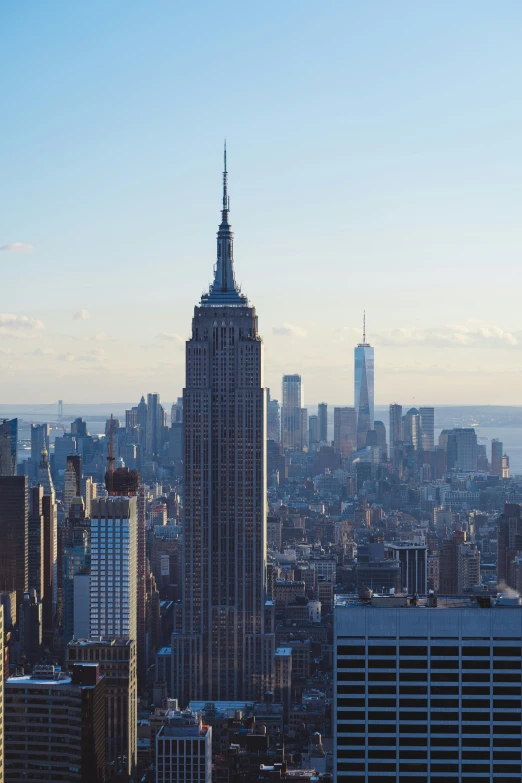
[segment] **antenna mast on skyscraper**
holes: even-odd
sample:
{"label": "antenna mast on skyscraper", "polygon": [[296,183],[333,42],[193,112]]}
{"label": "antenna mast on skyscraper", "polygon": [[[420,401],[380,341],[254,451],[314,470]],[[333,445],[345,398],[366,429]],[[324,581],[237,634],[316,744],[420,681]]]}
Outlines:
{"label": "antenna mast on skyscraper", "polygon": [[365,315],[365,310],[363,310],[363,344],[366,344],[366,334]]}

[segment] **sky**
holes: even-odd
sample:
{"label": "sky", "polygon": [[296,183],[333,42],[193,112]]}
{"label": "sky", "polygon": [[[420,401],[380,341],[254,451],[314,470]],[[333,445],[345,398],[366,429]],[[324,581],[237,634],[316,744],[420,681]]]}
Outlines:
{"label": "sky", "polygon": [[440,0],[436,3],[401,0],[245,3],[100,0],[88,2],[5,0],[0,5],[0,172],[0,403],[105,402],[136,399],[154,390],[167,402],[180,395],[184,382],[184,342],[189,336],[193,309],[211,281],[219,219],[223,138],[227,139],[236,276],[257,311],[265,348],[265,383],[278,398],[283,372],[302,373],[306,403],[353,404],[353,347],[361,338],[363,309],[366,313],[368,339],[375,348],[375,392],[377,404],[518,404],[522,374],[522,322],[520,312],[522,232],[522,89],[522,4],[517,0]]}

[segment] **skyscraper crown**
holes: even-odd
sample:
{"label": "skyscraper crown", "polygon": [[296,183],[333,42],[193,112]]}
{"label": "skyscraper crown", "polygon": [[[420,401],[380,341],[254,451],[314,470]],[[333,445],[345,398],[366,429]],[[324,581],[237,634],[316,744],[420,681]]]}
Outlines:
{"label": "skyscraper crown", "polygon": [[228,177],[226,145],[225,141],[224,154],[224,161],[222,207],[221,213],[222,217],[217,236],[217,259],[214,271],[214,281],[209,290],[208,294],[204,294],[201,299],[201,304],[213,306],[222,305],[231,305],[235,306],[248,304],[248,300],[241,292],[235,280],[233,261],[233,234],[229,220],[230,202],[228,194]]}

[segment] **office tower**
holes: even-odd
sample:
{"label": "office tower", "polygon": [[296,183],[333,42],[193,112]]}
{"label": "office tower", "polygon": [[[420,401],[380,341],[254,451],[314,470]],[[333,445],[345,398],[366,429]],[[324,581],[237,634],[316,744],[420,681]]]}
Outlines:
{"label": "office tower", "polygon": [[42,499],[42,511],[44,527],[43,544],[44,548],[43,593],[42,599],[43,609],[43,639],[46,646],[51,647],[54,631],[54,621],[56,614],[58,598],[58,539],[57,510],[53,490],[49,495],[44,491]]}
{"label": "office tower", "polygon": [[[77,524],[73,524],[68,531],[67,538],[63,547],[63,596],[62,600],[63,610],[63,645],[67,645],[73,637],[80,638],[89,637],[90,629],[90,537],[88,529]],[[70,513],[75,513],[74,504],[81,503],[81,499],[76,498]]]}
{"label": "office tower", "polygon": [[0,587],[3,591],[16,589],[17,604],[21,604],[28,585],[28,478],[24,476],[0,476]]}
{"label": "office tower", "polygon": [[309,445],[318,444],[320,439],[319,434],[319,417],[315,415],[311,415],[308,420],[309,424]]}
{"label": "office tower", "polygon": [[91,477],[86,477],[81,479],[80,496],[84,499],[85,516],[90,518],[91,508],[91,503],[93,498],[96,497],[96,484],[93,482]]}
{"label": "office tower", "polygon": [[418,448],[428,451],[434,448],[434,407],[419,407],[419,426],[420,442]]}
{"label": "office tower", "polygon": [[5,681],[5,783],[13,783],[28,779],[37,783],[62,781],[66,783],[103,783],[105,779],[105,680],[100,677],[98,664],[93,663],[75,668],[68,675],[52,666],[36,666],[31,674],[12,676]]}
{"label": "office tower", "polygon": [[137,498],[137,511],[138,527],[137,550],[138,561],[137,586],[137,622],[138,626],[137,643],[137,656],[138,676],[141,683],[146,676],[147,646],[146,634],[147,622],[147,574],[148,570],[147,549],[146,513],[147,497],[145,485],[141,484],[138,489]]}
{"label": "office tower", "polygon": [[500,584],[506,584],[511,587],[515,587],[515,581],[513,571],[513,563],[515,559],[522,551],[522,508],[519,504],[505,503],[503,513],[498,517],[497,524],[497,582]]}
{"label": "office tower", "polygon": [[283,376],[282,389],[281,426],[283,448],[286,450],[301,450],[302,446],[302,418],[301,414],[303,397],[303,393],[301,376],[297,374]]}
{"label": "office tower", "polygon": [[137,502],[135,497],[109,497],[93,499],[91,506],[91,540],[90,633],[91,638],[115,637],[137,639],[136,591],[137,587],[137,535],[138,531]]}
{"label": "office tower", "polygon": [[137,422],[138,416],[138,410],[137,406],[132,408],[125,411],[125,426],[126,430],[132,430],[137,427],[138,421]]}
{"label": "office tower", "polygon": [[402,428],[403,439],[404,443],[413,445],[414,449],[416,450],[420,448],[421,437],[420,432],[420,416],[419,411],[415,408],[410,408],[403,417]]}
{"label": "office tower", "polygon": [[42,450],[38,470],[37,479],[38,483],[43,487],[44,494],[49,495],[54,494],[54,487],[51,475],[47,449],[44,447]]}
{"label": "office tower", "polygon": [[503,445],[501,441],[497,439],[493,439],[491,443],[491,474],[501,477],[502,475],[502,467]]}
{"label": "office tower", "polygon": [[407,543],[401,543],[397,544],[386,544],[387,555],[401,564],[402,583],[401,588],[411,595],[415,593],[419,595],[426,595],[427,591],[427,547],[415,545]]}
{"label": "office tower", "polygon": [[81,457],[78,455],[70,455],[67,457],[66,470],[64,476],[64,512],[67,517],[73,498],[81,496]]}
{"label": "office tower", "polygon": [[176,403],[173,403],[171,410],[171,424],[178,423],[178,424],[182,423],[183,419],[183,398],[178,396]]}
{"label": "office tower", "polygon": [[327,403],[323,402],[318,405],[319,432],[319,441],[321,442],[328,443],[328,431],[327,408]]}
{"label": "office tower", "polygon": [[4,663],[4,672],[0,672],[0,783],[4,783],[5,779],[4,774],[5,736],[4,709],[4,680],[8,673],[5,672],[5,663],[8,658],[5,651],[6,648],[7,636],[6,632],[9,627],[8,620],[5,616],[5,612],[3,602],[0,606],[0,633],[1,647]]}
{"label": "office tower", "polygon": [[384,424],[382,421],[376,420],[374,423],[374,431],[376,434],[376,443],[379,447],[381,455],[381,460],[386,461],[388,455],[387,451],[386,429]]}
{"label": "office tower", "polygon": [[69,456],[77,452],[77,441],[75,437],[66,432],[62,438],[55,437],[54,446],[53,475],[57,475],[61,471],[65,471],[67,464],[67,460]]}
{"label": "office tower", "polygon": [[43,487],[38,485],[29,489],[28,543],[28,590],[34,589],[41,600],[44,594],[44,520],[42,508],[43,492]]}
{"label": "office tower", "polygon": [[301,450],[307,450],[309,445],[308,440],[308,410],[305,408],[301,408]]}
{"label": "office tower", "polygon": [[365,316],[364,315],[363,328],[363,341],[354,348],[354,393],[357,427],[357,448],[365,447],[366,443],[366,431],[373,429],[374,417],[374,350],[366,340]]}
{"label": "office tower", "polygon": [[18,419],[11,420],[5,419],[0,422],[0,476],[16,476],[17,472],[17,448],[18,426]]}
{"label": "office tower", "polygon": [[166,425],[164,408],[160,403],[160,395],[156,393],[147,395],[147,413],[146,436],[146,450],[148,457],[158,458],[162,449],[163,437],[163,430]]}
{"label": "office tower", "polygon": [[185,516],[184,597],[181,634],[174,634],[172,648],[175,692],[171,694],[185,706],[190,699],[221,700],[251,699],[265,691],[273,670],[274,638],[265,632],[266,555],[266,390],[263,385],[262,341],[259,335],[256,312],[235,282],[233,263],[233,237],[229,219],[226,164],[224,165],[222,221],[217,236],[217,260],[214,283],[195,308],[191,336],[186,347],[186,386],[183,393],[184,423],[184,484]]}
{"label": "office tower", "polygon": [[502,457],[501,466],[502,473],[501,474],[502,479],[510,479],[510,471],[509,456],[505,453]]}
{"label": "office tower", "polygon": [[454,470],[458,472],[473,472],[477,470],[477,437],[474,429],[470,428],[456,428],[451,430],[443,431],[441,434],[442,443],[445,439],[447,443],[447,466],[448,470]]}
{"label": "office tower", "polygon": [[352,407],[334,407],[334,449],[341,457],[346,458],[357,448],[357,438],[356,409]]}
{"label": "office tower", "polygon": [[134,640],[104,639],[97,641],[76,638],[67,645],[67,666],[69,670],[78,663],[86,664],[93,661],[99,665],[100,673],[106,682],[105,703],[106,712],[105,733],[105,746],[107,779],[121,773],[132,775],[136,767],[137,759],[137,679],[136,644]]}
{"label": "office tower", "polygon": [[372,599],[370,608],[359,601],[346,601],[337,605],[334,614],[334,779],[339,783],[358,783],[408,781],[415,783],[487,783],[519,781],[522,776],[520,754],[521,720],[520,703],[521,633],[520,599],[503,597],[496,601],[487,598],[480,605],[472,599],[429,597],[412,605],[404,595]]}
{"label": "office tower", "polygon": [[156,783],[212,783],[212,730],[210,726],[204,725],[198,714],[191,711],[171,711],[156,735]]}
{"label": "office tower", "polygon": [[28,663],[33,664],[40,660],[42,653],[42,604],[39,600],[35,590],[31,589],[24,593],[23,601],[20,607],[20,619],[19,623],[20,637],[20,643],[22,654]]}
{"label": "office tower", "polygon": [[79,438],[85,438],[89,436],[87,429],[87,425],[85,421],[80,417],[74,420],[71,424],[71,435],[75,436]]}
{"label": "office tower", "polygon": [[403,440],[402,417],[402,406],[396,403],[390,405],[389,410],[389,433],[390,455],[393,469],[395,472],[399,472],[400,460],[400,445]]}
{"label": "office tower", "polygon": [[466,533],[462,531],[455,531],[451,540],[446,540],[442,542],[439,566],[439,590],[441,595],[462,595],[480,584],[480,552],[476,545],[466,541]]}
{"label": "office tower", "polygon": [[49,451],[49,446],[50,426],[46,424],[39,425],[35,424],[31,424],[31,471],[30,478],[34,480],[37,474],[42,452],[45,449],[48,454]]}
{"label": "office tower", "polygon": [[270,399],[267,405],[267,434],[268,440],[272,440],[278,443],[281,441],[281,415],[279,401]]}

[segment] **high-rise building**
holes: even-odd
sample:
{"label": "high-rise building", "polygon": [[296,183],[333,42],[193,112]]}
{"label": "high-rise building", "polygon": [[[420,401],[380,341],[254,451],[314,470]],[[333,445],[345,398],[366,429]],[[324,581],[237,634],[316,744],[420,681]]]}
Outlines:
{"label": "high-rise building", "polygon": [[328,430],[327,407],[327,403],[323,402],[318,405],[319,432],[319,441],[326,443],[328,442]]}
{"label": "high-rise building", "polygon": [[404,781],[415,783],[487,783],[519,781],[522,777],[520,749],[521,720],[519,683],[521,667],[521,607],[519,598],[485,599],[478,604],[474,599],[429,597],[412,603],[406,596],[373,596],[370,608],[359,600],[339,602],[334,609],[334,779],[339,783],[368,783]]}
{"label": "high-rise building", "polygon": [[334,407],[334,441],[333,443],[335,451],[343,458],[349,457],[352,452],[357,449],[357,439],[356,408],[347,406],[345,407]]}
{"label": "high-rise building", "polygon": [[222,218],[217,237],[217,260],[214,283],[195,308],[191,336],[186,347],[186,386],[183,393],[184,421],[184,486],[185,518],[184,595],[181,634],[173,634],[172,649],[175,692],[170,695],[186,705],[190,699],[219,700],[251,699],[265,692],[273,672],[274,638],[265,625],[266,569],[266,390],[263,385],[262,341],[259,335],[256,311],[236,284],[233,266],[233,235],[229,220],[226,161],[224,161]]}
{"label": "high-rise building", "polygon": [[317,444],[320,440],[319,435],[319,418],[315,415],[311,415],[308,420],[309,426],[309,445]]}
{"label": "high-rise building", "polygon": [[165,723],[159,730],[156,736],[156,783],[212,783],[212,730],[210,726],[203,724],[200,717],[188,710],[182,711],[170,711]]}
{"label": "high-rise building", "polygon": [[510,470],[509,457],[506,453],[502,456],[501,467],[501,475],[502,479],[510,479]]}
{"label": "high-rise building", "polygon": [[415,450],[419,449],[421,444],[420,421],[420,416],[419,411],[415,408],[410,408],[403,417],[402,426],[403,439],[404,443],[412,445]]}
{"label": "high-rise building", "polygon": [[386,461],[388,454],[386,435],[386,430],[385,426],[383,422],[375,419],[374,424],[374,431],[376,434],[376,443],[379,447],[381,454],[381,460]]}
{"label": "high-rise building", "polygon": [[28,536],[28,590],[34,589],[39,599],[42,600],[44,593],[44,520],[42,507],[43,493],[43,488],[40,484],[29,489],[29,497]]}
{"label": "high-rise building", "polygon": [[302,446],[302,412],[303,392],[301,375],[296,374],[283,376],[282,387],[281,428],[282,436],[282,442],[284,450],[301,450]]}
{"label": "high-rise building", "polygon": [[407,593],[411,595],[415,593],[419,595],[426,595],[427,591],[427,547],[408,543],[399,543],[397,544],[386,544],[386,549],[389,557],[399,562],[401,566],[402,582],[401,589],[405,588]]}
{"label": "high-rise building", "polygon": [[50,428],[49,424],[31,424],[31,471],[30,478],[34,480],[37,474],[42,452],[45,449],[48,454],[49,450],[49,444]]}
{"label": "high-rise building", "polygon": [[81,484],[82,474],[81,461],[82,459],[80,455],[68,455],[66,465],[66,470],[64,476],[64,514],[68,515],[73,498],[81,496]]}
{"label": "high-rise building", "polygon": [[374,350],[366,340],[366,330],[364,317],[363,336],[363,341],[354,348],[354,394],[357,423],[357,448],[366,446],[366,431],[373,429],[374,421]]}
{"label": "high-rise building", "polygon": [[396,403],[390,405],[389,410],[389,434],[390,456],[394,472],[399,472],[400,462],[400,445],[403,441],[402,414],[402,406]]}
{"label": "high-rise building", "polygon": [[44,489],[42,500],[42,511],[44,528],[43,541],[43,587],[44,591],[42,596],[43,612],[43,636],[44,644],[51,647],[54,631],[54,622],[56,614],[58,598],[58,540],[57,509],[53,489],[49,495]]}
{"label": "high-rise building", "polygon": [[459,472],[473,472],[477,470],[477,437],[474,428],[457,428],[441,432],[442,444],[446,439],[447,463],[448,470],[455,470]]}
{"label": "high-rise building", "polygon": [[420,442],[418,448],[427,451],[433,450],[435,444],[434,439],[434,421],[435,409],[432,407],[419,407],[419,416]]}
{"label": "high-rise building", "polygon": [[18,426],[18,419],[9,420],[5,419],[0,422],[0,476],[16,476],[17,472],[17,448]]}
{"label": "high-rise building", "polygon": [[42,486],[45,495],[54,495],[54,489],[48,457],[48,452],[44,444],[44,446],[41,453],[37,476],[37,482]]}
{"label": "high-rise building", "polygon": [[515,588],[515,581],[513,571],[513,563],[515,559],[522,551],[522,505],[511,503],[505,503],[503,513],[498,517],[497,524],[497,582],[500,584],[506,584],[511,587]]}
{"label": "high-rise building", "polygon": [[97,662],[73,667],[70,674],[62,673],[53,666],[36,666],[31,674],[16,675],[8,678],[5,683],[5,783],[13,783],[25,780],[40,783],[102,783],[106,780],[105,765],[105,678],[101,678]]}
{"label": "high-rise building", "polygon": [[133,776],[137,762],[137,678],[136,645],[135,640],[111,639],[103,639],[96,641],[76,638],[67,645],[67,666],[70,671],[78,663],[86,664],[93,661],[97,664],[106,684],[105,697],[106,720],[105,725],[105,747],[107,780],[121,773]]}
{"label": "high-rise building", "polygon": [[9,621],[9,617],[6,617],[6,611],[2,602],[0,605],[0,632],[1,648],[3,653],[4,667],[4,672],[0,672],[0,783],[4,783],[5,779],[4,773],[5,739],[4,706],[4,680],[8,673],[5,672],[5,663],[8,662],[8,655],[5,654],[6,642],[6,631],[10,631],[11,627]]}
{"label": "high-rise building", "polygon": [[90,592],[90,636],[95,639],[113,637],[137,640],[137,533],[138,529],[137,510],[137,501],[135,497],[108,497],[93,499],[91,506],[91,569]]}
{"label": "high-rise building", "polygon": [[158,458],[162,449],[163,441],[163,431],[166,424],[164,407],[160,404],[160,395],[156,393],[147,394],[147,413],[146,436],[146,452],[149,457]]}
{"label": "high-rise building", "polygon": [[0,590],[5,591],[16,590],[17,605],[21,604],[28,585],[28,478],[24,476],[0,476]]}
{"label": "high-rise building", "polygon": [[475,544],[466,541],[466,533],[462,531],[455,531],[451,540],[443,540],[439,563],[439,590],[441,595],[462,595],[480,584],[480,552]]}
{"label": "high-rise building", "polygon": [[270,399],[267,405],[267,434],[268,440],[272,440],[278,443],[281,441],[281,421],[280,406],[278,400]]}
{"label": "high-rise building", "polygon": [[497,439],[493,439],[491,443],[491,474],[497,476],[502,477],[502,467],[503,445],[501,441]]}

